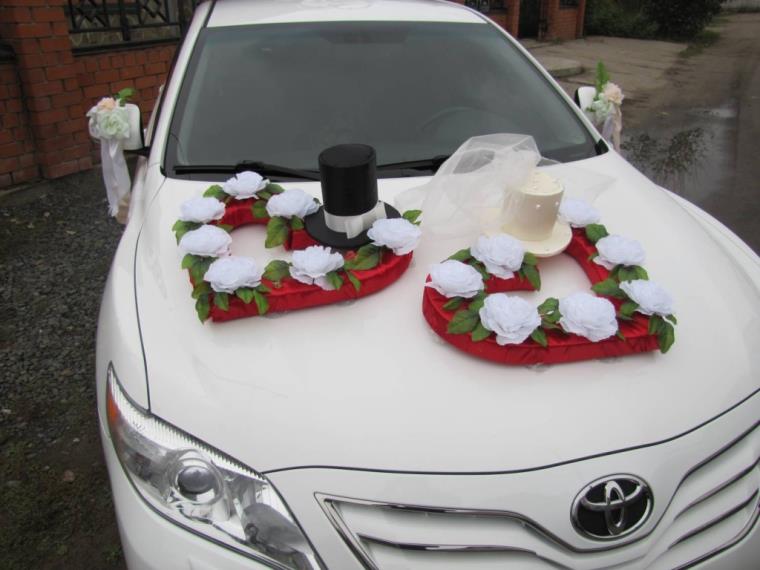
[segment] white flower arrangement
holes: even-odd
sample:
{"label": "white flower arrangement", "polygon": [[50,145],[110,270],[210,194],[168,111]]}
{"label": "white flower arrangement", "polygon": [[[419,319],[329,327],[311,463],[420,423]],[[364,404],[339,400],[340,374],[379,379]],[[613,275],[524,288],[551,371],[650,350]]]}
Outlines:
{"label": "white flower arrangement", "polygon": [[559,214],[571,227],[578,228],[583,228],[591,224],[598,224],[601,218],[599,211],[586,201],[581,199],[565,197],[560,204]]}
{"label": "white flower arrangement", "polygon": [[204,280],[209,283],[214,292],[231,294],[241,287],[255,288],[260,285],[264,269],[258,266],[254,259],[246,257],[228,256],[215,260],[209,267],[204,276]]}
{"label": "white flower arrangement", "polygon": [[327,247],[315,245],[302,250],[294,251],[292,257],[292,266],[290,270],[290,275],[299,282],[307,284],[315,284],[327,291],[336,289],[329,281],[327,274],[342,268],[344,264],[344,259],[342,255],[338,253],[334,253]]}
{"label": "white flower arrangement", "polygon": [[204,225],[199,228],[188,232],[183,235],[179,243],[179,249],[186,254],[204,257],[220,257],[229,255],[232,239],[229,233],[218,227],[211,225]]}
{"label": "white flower arrangement", "polygon": [[674,312],[674,303],[672,298],[668,292],[658,284],[652,281],[638,279],[640,280],[625,281],[620,283],[620,289],[634,302],[638,305],[636,311],[648,316],[657,315],[664,317],[671,316]]}
{"label": "white flower arrangement", "polygon": [[295,188],[293,189],[288,189],[279,194],[275,194],[267,201],[266,210],[270,217],[280,217],[289,218],[296,217],[302,219],[309,215],[314,213],[319,209],[319,205],[312,196],[303,190]]}
{"label": "white flower arrangement", "polygon": [[433,266],[430,271],[430,282],[425,285],[431,287],[443,295],[448,298],[458,297],[467,298],[475,297],[485,287],[482,275],[470,265],[454,260],[447,260]]}
{"label": "white flower arrangement", "polygon": [[598,240],[595,245],[598,252],[598,256],[594,258],[594,262],[610,270],[614,269],[617,265],[628,266],[641,266],[645,262],[646,256],[645,252],[642,246],[638,241],[618,235],[609,235]]}
{"label": "white flower arrangement", "polygon": [[389,248],[397,255],[406,255],[415,249],[418,244],[422,234],[421,230],[418,226],[406,219],[402,218],[383,218],[385,219],[376,220],[368,231],[367,236],[372,239],[374,245]]}
{"label": "white flower arrangement", "polygon": [[472,256],[485,265],[486,270],[497,277],[504,279],[509,279],[521,268],[525,255],[523,243],[508,234],[499,234],[494,236],[480,236],[470,250]]}
{"label": "white flower arrangement", "polygon": [[224,193],[238,200],[243,200],[254,197],[270,183],[259,174],[253,171],[243,171],[225,181],[222,186]]}
{"label": "white flower arrangement", "polygon": [[129,138],[130,134],[129,115],[127,110],[117,100],[112,97],[104,97],[97,104],[90,108],[86,115],[89,120],[88,125],[91,136],[100,140],[124,140]]}
{"label": "white flower arrangement", "polygon": [[483,306],[479,311],[480,320],[483,327],[488,330],[496,333],[496,342],[502,346],[509,344],[519,344],[525,341],[541,324],[541,318],[536,307],[521,298],[501,293],[486,296]]}
{"label": "white flower arrangement", "polygon": [[196,197],[188,200],[181,204],[180,209],[180,221],[205,224],[211,221],[219,220],[224,216],[225,210],[225,204],[215,198],[205,197]]}
{"label": "white flower arrangement", "polygon": [[559,300],[560,325],[565,332],[579,335],[593,342],[598,342],[613,336],[617,333],[618,329],[615,307],[609,300],[583,292],[578,292]]}

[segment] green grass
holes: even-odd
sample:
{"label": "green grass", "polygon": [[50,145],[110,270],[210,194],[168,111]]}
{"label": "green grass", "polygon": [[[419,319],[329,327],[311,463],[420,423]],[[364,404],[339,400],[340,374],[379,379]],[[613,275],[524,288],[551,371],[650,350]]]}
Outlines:
{"label": "green grass", "polygon": [[720,32],[708,28],[699,33],[696,37],[691,40],[686,48],[679,53],[680,56],[686,58],[701,54],[705,49],[715,44],[719,40],[721,36]]}

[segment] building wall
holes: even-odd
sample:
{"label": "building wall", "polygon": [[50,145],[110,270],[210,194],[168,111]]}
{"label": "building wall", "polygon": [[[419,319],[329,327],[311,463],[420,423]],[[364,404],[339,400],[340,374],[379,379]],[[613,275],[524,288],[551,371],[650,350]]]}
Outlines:
{"label": "building wall", "polygon": [[34,142],[31,133],[28,121],[28,115],[23,102],[20,81],[14,61],[0,62],[0,188],[22,183],[35,179],[39,174],[35,158]]}

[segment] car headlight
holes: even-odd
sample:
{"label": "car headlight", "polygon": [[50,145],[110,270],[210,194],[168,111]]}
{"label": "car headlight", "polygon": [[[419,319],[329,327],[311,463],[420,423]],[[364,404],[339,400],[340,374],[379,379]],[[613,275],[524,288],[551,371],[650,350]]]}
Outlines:
{"label": "car headlight", "polygon": [[249,555],[261,562],[280,569],[310,570],[321,568],[311,546],[276,490],[266,478],[201,442],[149,414],[130,401],[120,386],[113,367],[109,365],[107,383],[107,416],[110,435],[119,460],[132,483],[144,500],[155,510],[171,521],[211,540]]}

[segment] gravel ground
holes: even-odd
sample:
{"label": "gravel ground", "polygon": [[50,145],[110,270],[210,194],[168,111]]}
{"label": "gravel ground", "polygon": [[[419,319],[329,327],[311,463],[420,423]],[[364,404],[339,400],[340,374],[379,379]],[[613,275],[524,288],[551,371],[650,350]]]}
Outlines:
{"label": "gravel ground", "polygon": [[0,198],[0,363],[0,549],[3,569],[124,568],[97,427],[94,381],[95,330],[103,286],[122,227],[107,217],[105,194],[98,170],[36,185]]}

